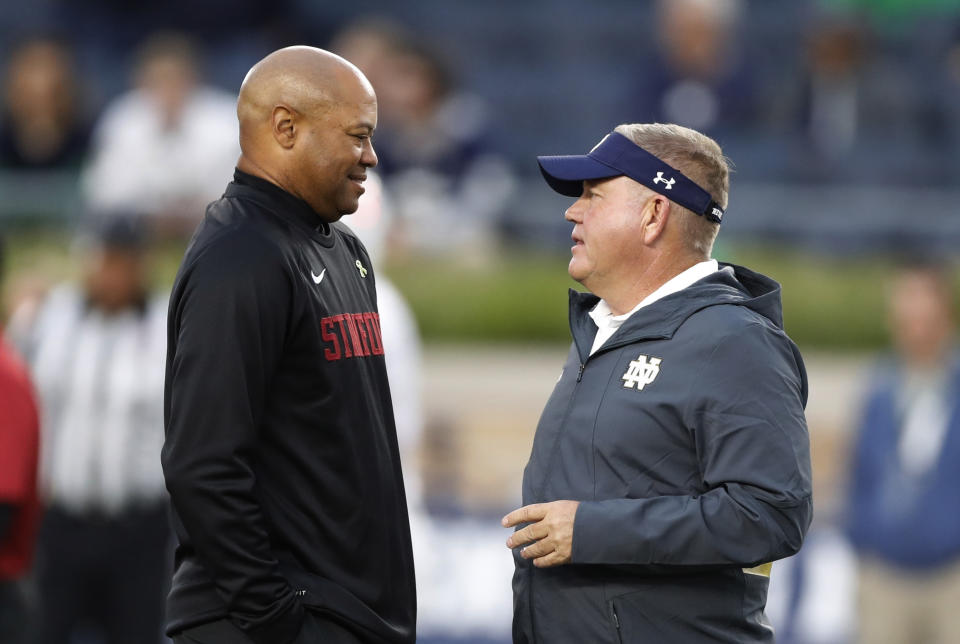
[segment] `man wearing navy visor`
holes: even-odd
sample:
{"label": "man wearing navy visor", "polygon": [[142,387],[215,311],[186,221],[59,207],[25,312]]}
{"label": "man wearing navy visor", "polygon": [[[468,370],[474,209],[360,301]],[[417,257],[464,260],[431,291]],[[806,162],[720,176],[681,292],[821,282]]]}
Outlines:
{"label": "man wearing navy visor", "polygon": [[573,224],[569,274],[590,292],[570,292],[570,323],[573,341],[564,370],[542,414],[523,479],[523,506],[503,518],[504,527],[517,527],[506,543],[514,551],[514,641],[518,643],[611,642],[772,642],[775,634],[764,613],[771,562],[798,552],[812,517],[809,442],[804,412],[808,389],[802,357],[783,329],[780,287],[774,280],[739,266],[711,260],[712,246],[725,215],[729,185],[729,166],[717,142],[693,130],[668,124],[631,124],[618,126],[587,155],[538,157],[543,177],[556,192],[577,198],[564,217]]}

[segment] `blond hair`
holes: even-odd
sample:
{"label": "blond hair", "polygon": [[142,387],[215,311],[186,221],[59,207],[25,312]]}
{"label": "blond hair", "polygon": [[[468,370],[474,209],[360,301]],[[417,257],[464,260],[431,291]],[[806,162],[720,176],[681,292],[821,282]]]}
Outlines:
{"label": "blond hair", "polygon": [[[645,124],[621,124],[614,129],[642,148],[678,170],[709,193],[712,199],[725,209],[728,201],[730,164],[717,143],[709,137],[692,129],[673,124],[649,123]],[[673,206],[681,211],[679,219],[686,241],[693,252],[706,258],[710,256],[720,225],[673,202]]]}

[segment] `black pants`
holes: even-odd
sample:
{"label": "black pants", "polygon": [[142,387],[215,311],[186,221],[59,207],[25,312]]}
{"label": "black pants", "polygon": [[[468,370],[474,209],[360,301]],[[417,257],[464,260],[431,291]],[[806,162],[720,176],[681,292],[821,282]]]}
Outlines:
{"label": "black pants", "polygon": [[[306,616],[302,630],[293,644],[363,644],[364,641],[336,622],[329,619],[322,615],[308,612]],[[174,644],[252,644],[251,640],[240,630],[226,619],[213,622],[185,630],[173,637]]]}
{"label": "black pants", "polygon": [[28,637],[29,633],[28,629],[30,621],[28,614],[28,605],[25,599],[23,590],[19,583],[12,580],[0,580],[0,641],[4,644],[26,644],[30,641]]}
{"label": "black pants", "polygon": [[42,522],[37,551],[40,644],[67,644],[79,626],[91,627],[99,631],[105,644],[151,644],[161,641],[164,599],[172,568],[170,549],[171,533],[166,502],[146,509],[131,510],[115,517],[75,515],[54,507],[47,511]]}

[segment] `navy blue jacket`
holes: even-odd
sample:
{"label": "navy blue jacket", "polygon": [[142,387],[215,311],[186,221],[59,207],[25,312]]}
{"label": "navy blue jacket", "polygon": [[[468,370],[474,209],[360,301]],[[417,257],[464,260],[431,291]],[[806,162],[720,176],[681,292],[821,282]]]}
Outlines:
{"label": "navy blue jacket", "polygon": [[774,636],[764,614],[770,562],[798,552],[812,516],[809,442],[804,413],[807,391],[806,372],[796,347],[783,331],[779,284],[741,267],[724,265],[721,270],[634,313],[596,353],[588,355],[597,329],[588,314],[599,298],[571,291],[570,322],[574,341],[564,371],[540,419],[523,482],[523,504],[569,499],[581,501],[576,513],[571,564],[538,570],[515,552],[514,600],[514,642],[610,642],[770,642]]}
{"label": "navy blue jacket", "polygon": [[950,563],[960,558],[960,429],[960,361],[955,359],[951,370],[947,394],[951,401],[947,433],[934,465],[921,476],[909,476],[899,465],[898,451],[902,418],[896,403],[896,395],[901,385],[900,366],[890,364],[878,370],[878,377],[870,388],[852,458],[850,496],[847,512],[850,538],[858,550],[904,568],[928,569]]}

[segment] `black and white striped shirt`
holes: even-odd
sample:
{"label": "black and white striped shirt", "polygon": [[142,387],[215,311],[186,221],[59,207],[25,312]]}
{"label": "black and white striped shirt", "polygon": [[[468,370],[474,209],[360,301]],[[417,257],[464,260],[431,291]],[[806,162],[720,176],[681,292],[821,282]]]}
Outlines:
{"label": "black and white striped shirt", "polygon": [[90,305],[81,291],[72,286],[60,286],[50,293],[28,325],[15,315],[9,332],[28,360],[41,401],[42,447],[41,483],[47,499],[53,505],[80,513],[94,511],[112,515],[129,508],[156,502],[165,494],[160,459],[163,437],[163,386],[166,337],[166,296],[152,298],[144,306],[109,315]]}

